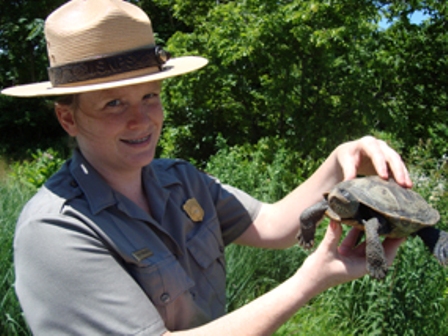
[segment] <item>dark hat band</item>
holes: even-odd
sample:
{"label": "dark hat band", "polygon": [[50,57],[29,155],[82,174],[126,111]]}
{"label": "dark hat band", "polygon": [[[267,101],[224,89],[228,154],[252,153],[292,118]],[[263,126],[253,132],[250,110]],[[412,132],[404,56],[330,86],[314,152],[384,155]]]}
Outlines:
{"label": "dark hat band", "polygon": [[135,49],[127,52],[116,54],[103,56],[93,59],[84,60],[82,61],[48,68],[48,75],[53,87],[107,77],[132,71],[139,70],[146,68],[157,67],[161,70],[163,65],[169,60],[170,54],[158,46],[144,47],[146,48]]}

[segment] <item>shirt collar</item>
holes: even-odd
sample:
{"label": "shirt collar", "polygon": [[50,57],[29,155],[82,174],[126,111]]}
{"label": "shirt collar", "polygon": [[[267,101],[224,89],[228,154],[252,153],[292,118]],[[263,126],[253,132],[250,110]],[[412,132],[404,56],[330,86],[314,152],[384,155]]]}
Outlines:
{"label": "shirt collar", "polygon": [[[74,153],[70,165],[70,171],[76,182],[85,195],[91,209],[92,213],[96,214],[102,210],[119,202],[119,198],[116,193],[107,183],[102,177],[84,157],[78,148]],[[155,216],[160,218],[164,211],[166,202],[169,197],[169,186],[182,183],[177,177],[167,171],[176,161],[174,160],[153,160],[152,163],[144,167],[142,171],[142,181],[145,187],[151,209]]]}
{"label": "shirt collar", "polygon": [[76,182],[85,195],[91,209],[92,213],[96,214],[100,211],[109,206],[111,206],[117,203],[113,190],[93,167],[89,163],[77,148],[74,152],[70,165],[70,171]]}

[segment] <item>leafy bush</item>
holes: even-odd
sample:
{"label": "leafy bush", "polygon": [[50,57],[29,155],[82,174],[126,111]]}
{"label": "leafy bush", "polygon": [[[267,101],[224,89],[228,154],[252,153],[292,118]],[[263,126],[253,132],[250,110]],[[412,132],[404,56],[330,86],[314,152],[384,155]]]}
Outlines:
{"label": "leafy bush", "polygon": [[12,165],[11,177],[21,182],[37,189],[41,187],[46,181],[50,177],[59,170],[59,169],[66,159],[61,158],[58,152],[50,148],[45,151],[39,150],[35,153],[32,154],[32,160],[28,161],[18,162]]}
{"label": "leafy bush", "polygon": [[263,201],[272,202],[276,201],[283,197],[310,175],[317,168],[320,163],[304,157],[299,152],[288,150],[286,145],[286,141],[273,136],[272,138],[264,138],[254,145],[247,144],[229,148],[222,138],[218,138],[218,143],[217,145],[220,149],[218,153],[210,158],[205,168],[207,172],[219,178],[222,182],[230,184],[243,190],[249,193],[253,196]]}

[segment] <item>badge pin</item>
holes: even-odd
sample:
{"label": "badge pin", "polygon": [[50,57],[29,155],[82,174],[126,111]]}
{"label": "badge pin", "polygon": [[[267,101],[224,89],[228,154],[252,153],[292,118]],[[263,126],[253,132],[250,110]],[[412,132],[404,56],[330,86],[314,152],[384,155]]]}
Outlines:
{"label": "badge pin", "polygon": [[204,216],[204,211],[195,198],[190,198],[192,199],[187,200],[183,207],[184,210],[190,218],[192,220],[195,222],[199,222],[203,220]]}
{"label": "badge pin", "polygon": [[153,254],[153,252],[147,248],[143,248],[143,249],[138,250],[132,253],[132,254],[137,261],[140,261],[152,256]]}

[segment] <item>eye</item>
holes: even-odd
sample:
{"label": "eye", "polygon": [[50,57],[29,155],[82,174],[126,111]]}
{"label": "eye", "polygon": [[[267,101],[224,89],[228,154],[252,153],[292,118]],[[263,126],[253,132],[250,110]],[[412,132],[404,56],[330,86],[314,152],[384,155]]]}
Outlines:
{"label": "eye", "polygon": [[120,105],[121,105],[121,101],[118,99],[117,99],[110,101],[107,103],[106,102],[106,107],[116,107]]}
{"label": "eye", "polygon": [[151,93],[147,94],[143,96],[143,100],[149,100],[157,97],[159,95],[156,93]]}

